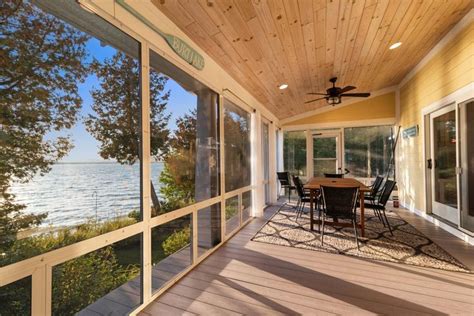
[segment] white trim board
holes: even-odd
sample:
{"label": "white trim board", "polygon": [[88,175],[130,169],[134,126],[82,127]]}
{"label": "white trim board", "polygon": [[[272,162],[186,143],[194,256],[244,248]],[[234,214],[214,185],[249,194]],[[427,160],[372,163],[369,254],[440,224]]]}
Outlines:
{"label": "white trim board", "polygon": [[314,129],[340,128],[359,127],[375,126],[386,125],[395,125],[396,121],[395,117],[391,118],[375,119],[364,120],[348,121],[341,121],[325,123],[316,123],[300,125],[293,125],[283,126],[282,130],[285,131],[309,130]]}
{"label": "white trim board", "polygon": [[416,75],[435,55],[439,52],[452,40],[467,26],[474,21],[474,9],[471,9],[446,35],[439,41],[411,71],[404,77],[398,85],[399,88],[403,87],[406,83]]}
{"label": "white trim board", "polygon": [[436,226],[441,228],[451,234],[461,239],[465,242],[471,245],[474,245],[474,237],[469,236],[468,234],[461,231],[449,225],[422,211],[417,209],[412,205],[413,206],[408,206],[404,203],[400,203],[400,205],[404,208],[428,221],[432,223]]}
{"label": "white trim board", "polygon": [[372,92],[370,97],[366,98],[363,100],[356,98],[351,98],[344,101],[339,105],[335,106],[326,105],[315,110],[310,111],[306,112],[290,117],[280,120],[280,124],[282,125],[301,119],[309,117],[315,115],[336,110],[347,106],[353,104],[374,98],[383,95],[393,92],[395,92],[398,87],[399,86],[395,85]]}

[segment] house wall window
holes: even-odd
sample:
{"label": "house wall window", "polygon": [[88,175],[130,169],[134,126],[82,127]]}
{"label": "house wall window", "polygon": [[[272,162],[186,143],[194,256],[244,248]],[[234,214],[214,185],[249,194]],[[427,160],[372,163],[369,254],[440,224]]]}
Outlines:
{"label": "house wall window", "polygon": [[[393,145],[392,134],[392,126],[375,126],[371,127],[357,127],[344,129],[344,144],[345,168],[349,170],[351,175],[355,177],[372,178],[378,175],[386,175],[388,170],[391,158]],[[392,176],[395,168],[391,168],[391,176]]]}
{"label": "house wall window", "polygon": [[228,100],[225,100],[224,107],[224,133],[225,155],[225,191],[228,192],[251,185],[251,166],[250,162],[251,152],[251,142],[250,138],[251,120],[251,115],[247,112]]}
{"label": "house wall window", "polygon": [[219,170],[219,113],[218,94],[213,91],[175,66],[153,51],[150,51],[150,101],[152,173],[152,215],[154,216],[169,212],[219,195],[220,191]]}
{"label": "house wall window", "polygon": [[307,152],[306,143],[306,133],[303,131],[291,131],[289,132],[284,132],[283,147],[283,153],[284,157],[283,162],[284,166],[284,170],[289,172],[290,174],[300,176],[306,176],[306,161],[307,157],[306,150]]}

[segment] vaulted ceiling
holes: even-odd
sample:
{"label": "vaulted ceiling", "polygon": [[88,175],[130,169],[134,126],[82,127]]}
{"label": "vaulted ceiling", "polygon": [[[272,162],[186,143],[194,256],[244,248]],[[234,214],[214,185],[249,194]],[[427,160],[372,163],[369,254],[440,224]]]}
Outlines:
{"label": "vaulted ceiling", "polygon": [[[306,95],[311,92],[324,92],[330,85],[329,78],[337,75],[339,86],[352,85],[358,87],[354,92],[379,90],[399,83],[403,78],[473,6],[471,0],[277,0],[152,0],[153,4],[163,12],[244,87],[278,117],[282,119],[326,106],[325,100],[304,104],[313,97]],[[389,50],[389,46],[396,42],[403,42],[402,46],[394,50]],[[285,91],[278,88],[283,82],[290,86]]]}

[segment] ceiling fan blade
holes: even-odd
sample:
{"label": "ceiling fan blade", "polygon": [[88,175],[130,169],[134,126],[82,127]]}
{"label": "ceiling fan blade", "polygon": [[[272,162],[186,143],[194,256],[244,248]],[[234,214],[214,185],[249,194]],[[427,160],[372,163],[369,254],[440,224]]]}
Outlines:
{"label": "ceiling fan blade", "polygon": [[322,98],[315,99],[310,101],[305,102],[305,104],[314,102],[319,100],[326,99],[326,97],[322,97]]}
{"label": "ceiling fan blade", "polygon": [[356,87],[352,86],[347,86],[343,88],[342,88],[340,92],[341,93],[343,93],[356,89]]}
{"label": "ceiling fan blade", "polygon": [[328,94],[326,93],[306,93],[309,95],[322,95],[326,96]]}
{"label": "ceiling fan blade", "polygon": [[370,95],[370,93],[345,93],[340,95],[342,98],[342,96],[347,97],[369,97]]}

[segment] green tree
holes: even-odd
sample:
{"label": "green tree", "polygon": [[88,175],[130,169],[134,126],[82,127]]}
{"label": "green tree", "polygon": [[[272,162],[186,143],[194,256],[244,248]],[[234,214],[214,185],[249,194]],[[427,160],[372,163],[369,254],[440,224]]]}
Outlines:
{"label": "green tree", "polygon": [[47,215],[26,215],[21,212],[26,206],[15,202],[15,196],[7,192],[13,181],[27,182],[37,173],[43,174],[49,172],[51,165],[66,155],[72,146],[69,138],[64,136],[54,138],[44,137],[50,132],[72,127],[76,122],[82,101],[79,94],[77,83],[83,81],[88,74],[87,55],[85,47],[88,36],[51,15],[44,13],[28,1],[19,1],[7,0],[0,3],[0,251],[7,249],[19,230],[38,224]]}
{"label": "green tree", "polygon": [[140,268],[132,265],[126,266],[125,267],[119,264],[116,252],[111,245],[104,248],[66,262],[58,266],[53,269],[53,310],[55,315],[73,315],[80,311],[85,307],[93,303],[99,298],[105,295],[134,277],[139,274]]}
{"label": "green tree", "polygon": [[[140,118],[141,107],[140,100],[140,65],[137,59],[128,56],[118,51],[112,58],[108,58],[101,62],[95,60],[92,64],[92,69],[100,81],[100,87],[92,91],[94,114],[89,114],[85,120],[86,128],[100,143],[99,153],[103,159],[114,159],[123,164],[134,164],[139,158],[141,129]],[[165,114],[165,110],[170,95],[170,91],[163,92],[168,78],[156,72],[150,72],[151,112],[150,118],[151,138],[151,155],[159,157],[167,150],[167,141],[169,133],[167,127],[170,116]]]}
{"label": "green tree", "polygon": [[184,115],[176,120],[177,129],[169,140],[169,150],[164,157],[165,168],[160,175],[160,181],[162,185],[160,192],[165,196],[166,200],[163,211],[168,211],[189,205],[194,202],[195,192],[195,169],[197,124],[196,126],[197,114],[195,109],[189,113]]}

